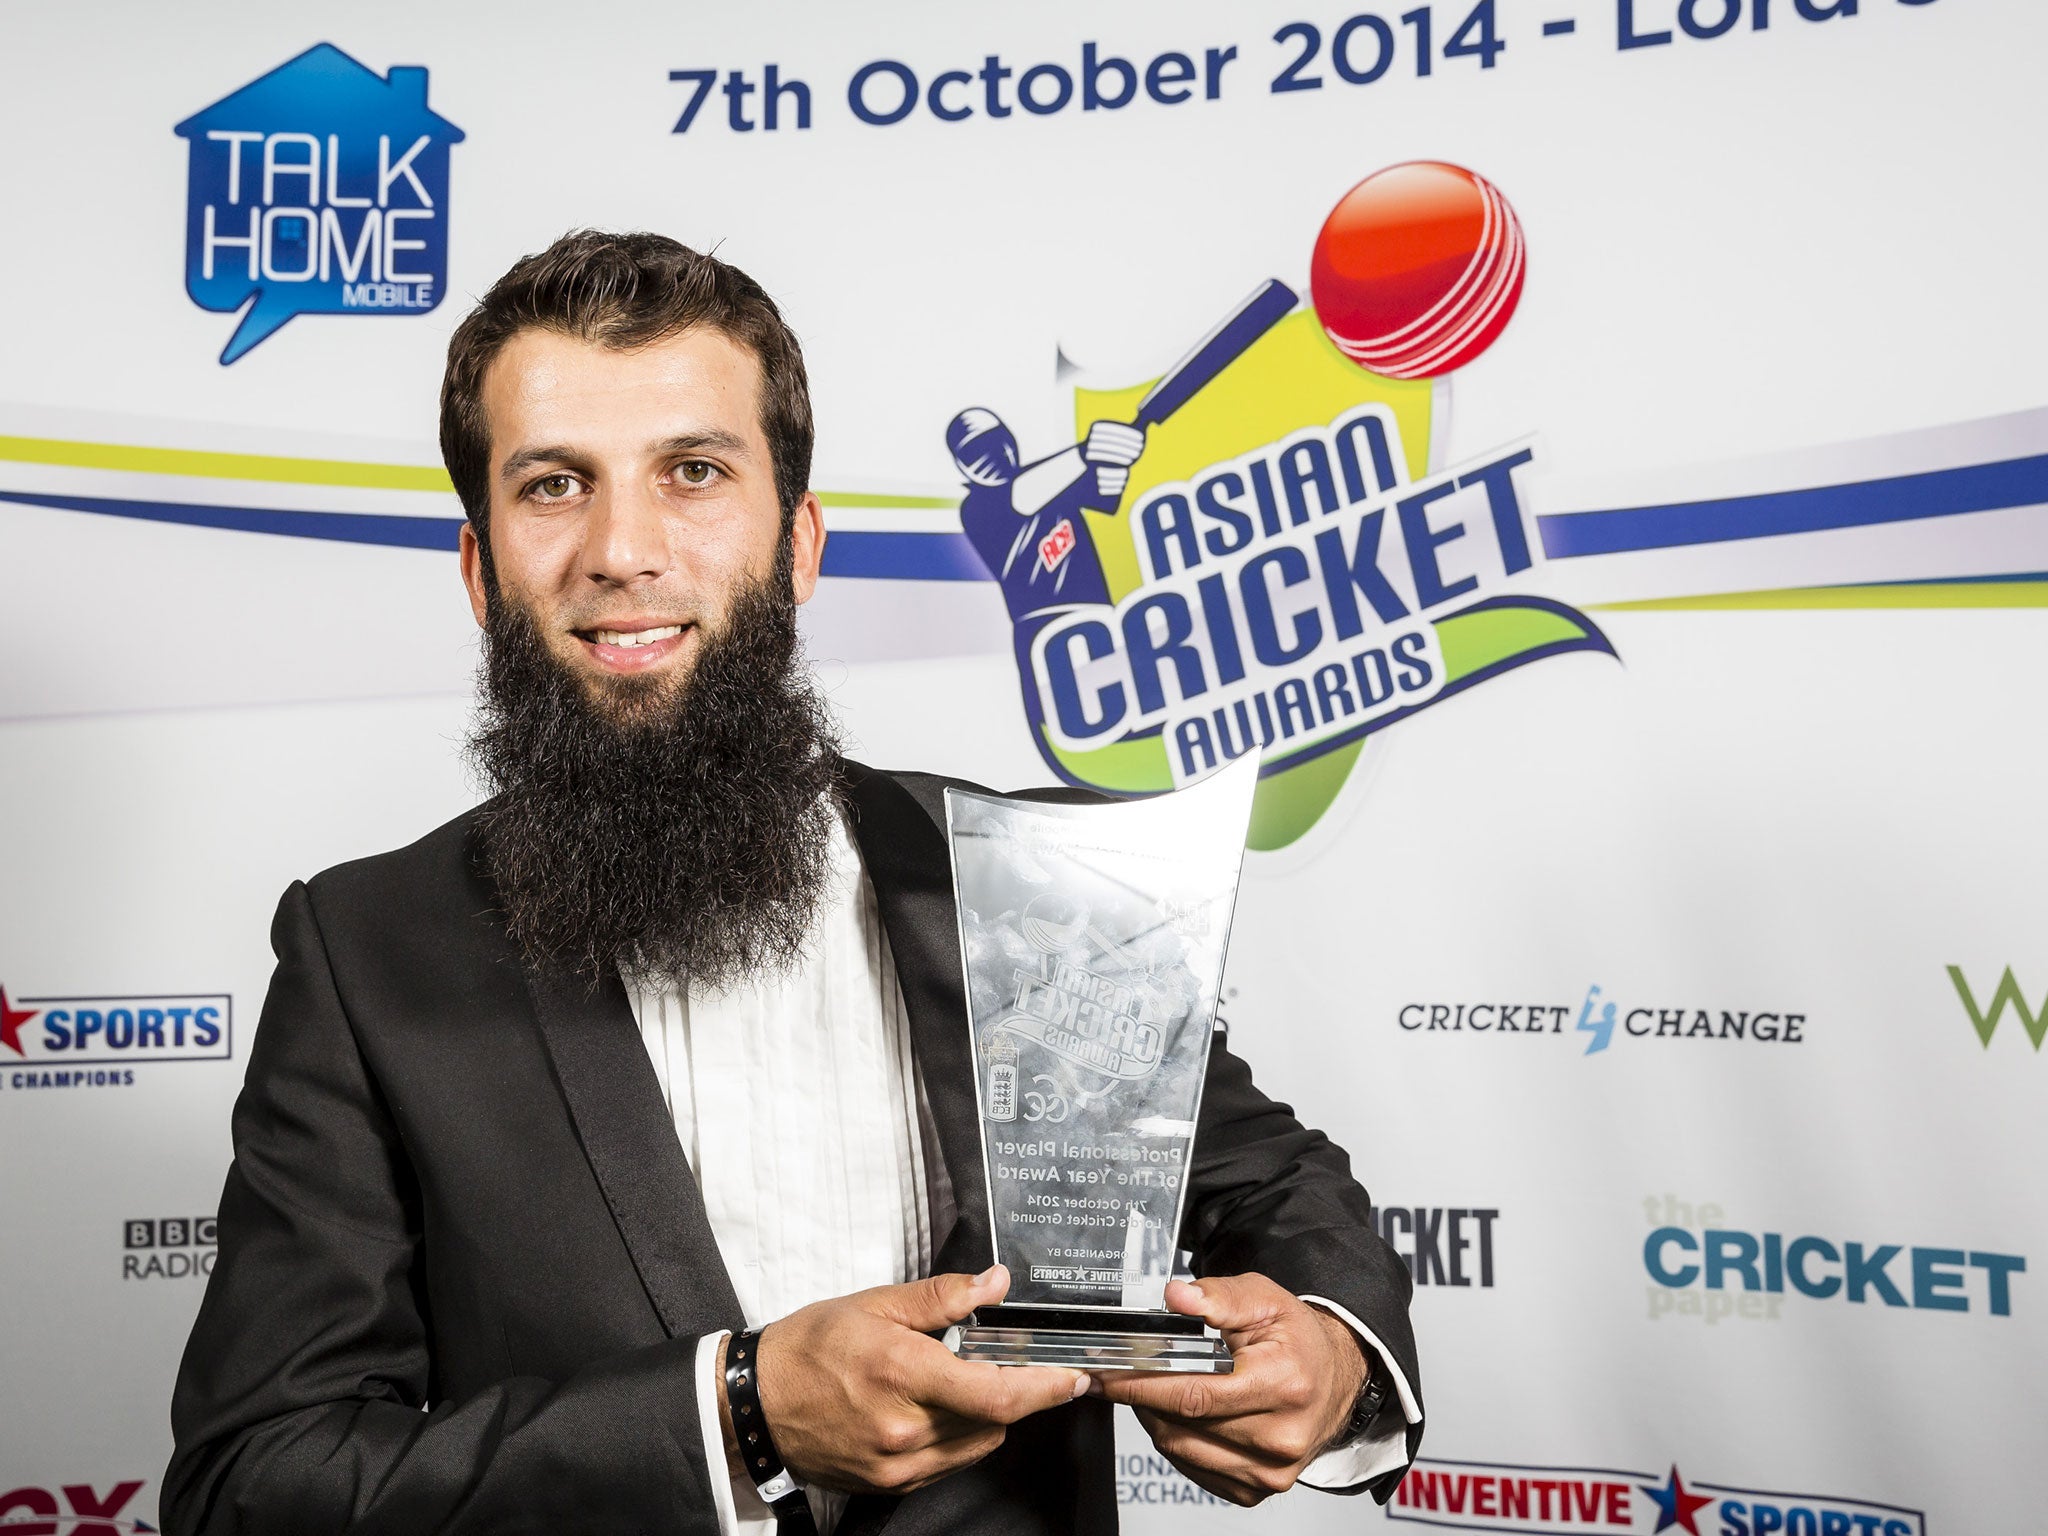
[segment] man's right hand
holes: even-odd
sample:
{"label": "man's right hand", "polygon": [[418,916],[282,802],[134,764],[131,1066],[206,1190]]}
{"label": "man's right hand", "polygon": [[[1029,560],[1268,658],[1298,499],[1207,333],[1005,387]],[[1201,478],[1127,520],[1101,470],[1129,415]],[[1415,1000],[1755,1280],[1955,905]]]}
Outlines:
{"label": "man's right hand", "polygon": [[965,1319],[975,1308],[999,1302],[1008,1289],[1008,1273],[999,1265],[979,1276],[948,1274],[812,1304],[768,1326],[761,1335],[757,1372],[763,1415],[785,1464],[803,1481],[849,1492],[907,1493],[982,1459],[1002,1443],[1007,1424],[1081,1396],[1090,1384],[1087,1374],[1057,1367],[1009,1367],[960,1361],[930,1334]]}

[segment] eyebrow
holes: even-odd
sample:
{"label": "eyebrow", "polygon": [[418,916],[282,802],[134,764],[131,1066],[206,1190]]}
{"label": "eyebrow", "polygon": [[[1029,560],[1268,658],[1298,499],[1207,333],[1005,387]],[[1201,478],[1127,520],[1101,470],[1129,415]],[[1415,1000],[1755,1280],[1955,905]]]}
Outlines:
{"label": "eyebrow", "polygon": [[[741,459],[751,458],[748,442],[739,435],[723,429],[709,428],[704,430],[679,434],[652,444],[650,452],[663,456],[681,453],[714,452]],[[534,469],[548,465],[578,466],[588,457],[577,449],[564,445],[548,445],[522,449],[509,457],[499,471],[501,480],[518,479]]]}

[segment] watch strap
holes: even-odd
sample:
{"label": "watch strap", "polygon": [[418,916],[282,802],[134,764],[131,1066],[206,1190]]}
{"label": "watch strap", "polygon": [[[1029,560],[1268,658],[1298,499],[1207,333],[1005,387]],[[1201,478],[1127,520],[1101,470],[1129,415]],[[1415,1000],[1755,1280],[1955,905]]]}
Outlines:
{"label": "watch strap", "polygon": [[1366,1351],[1367,1377],[1360,1390],[1344,1427],[1334,1443],[1339,1445],[1351,1443],[1363,1435],[1379,1414],[1389,1393],[1390,1373]]}

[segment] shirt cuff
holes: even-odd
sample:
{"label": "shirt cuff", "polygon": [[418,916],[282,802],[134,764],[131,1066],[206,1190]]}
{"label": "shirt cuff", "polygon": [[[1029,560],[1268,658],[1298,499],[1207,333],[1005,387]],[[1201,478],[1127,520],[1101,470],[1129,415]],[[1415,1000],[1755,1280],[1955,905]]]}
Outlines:
{"label": "shirt cuff", "polygon": [[720,1536],[739,1536],[740,1529],[736,1513],[730,1468],[724,1443],[718,1391],[718,1361],[720,1348],[731,1332],[724,1330],[700,1336],[695,1359],[696,1400],[707,1465],[707,1479],[711,1487]]}
{"label": "shirt cuff", "polygon": [[1297,1481],[1312,1488],[1330,1490],[1354,1488],[1408,1465],[1407,1426],[1422,1422],[1422,1409],[1400,1365],[1367,1327],[1342,1305],[1321,1296],[1307,1295],[1299,1298],[1328,1312],[1344,1323],[1370,1351],[1371,1368],[1386,1371],[1392,1380],[1405,1422],[1376,1434],[1370,1425],[1356,1438],[1329,1449],[1310,1463]]}

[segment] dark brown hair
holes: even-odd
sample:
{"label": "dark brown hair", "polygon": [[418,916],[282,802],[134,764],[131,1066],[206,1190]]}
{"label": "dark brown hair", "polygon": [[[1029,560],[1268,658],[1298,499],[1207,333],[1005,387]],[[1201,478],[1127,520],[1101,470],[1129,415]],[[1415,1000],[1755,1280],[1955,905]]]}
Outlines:
{"label": "dark brown hair", "polygon": [[491,364],[514,336],[527,328],[553,331],[609,348],[627,350],[661,341],[695,326],[708,326],[751,350],[760,363],[762,427],[771,452],[775,486],[785,532],[808,485],[815,432],[800,344],[765,291],[740,269],[660,235],[579,230],[518,261],[494,284],[451,337],[441,396],[440,437],[444,461],[466,514],[488,552],[490,434],[482,400],[483,382]]}

